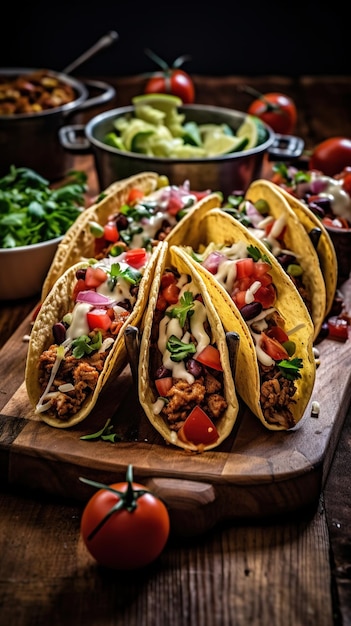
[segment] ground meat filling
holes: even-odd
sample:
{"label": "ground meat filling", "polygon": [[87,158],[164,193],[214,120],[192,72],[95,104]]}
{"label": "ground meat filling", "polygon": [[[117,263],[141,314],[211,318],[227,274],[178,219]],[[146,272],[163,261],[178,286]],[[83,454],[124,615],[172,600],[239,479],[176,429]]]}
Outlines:
{"label": "ground meat filling", "polygon": [[287,429],[292,428],[296,424],[292,413],[289,407],[294,401],[293,397],[296,391],[296,387],[294,382],[283,377],[276,366],[271,367],[267,367],[260,365],[261,383],[260,401],[264,417],[269,424],[275,424],[283,427]]}
{"label": "ground meat filling", "polygon": [[[103,369],[108,352],[95,352],[87,358],[78,359],[68,353],[60,365],[58,372],[49,392],[56,394],[50,397],[51,404],[50,412],[55,414],[55,417],[63,421],[68,419],[79,411],[87,397],[91,395],[97,384],[99,376]],[[57,349],[57,345],[53,345],[41,354],[39,361],[39,381],[42,393],[44,392],[50,377],[52,368],[56,360]],[[59,386],[70,383],[75,387],[71,391],[63,392],[59,390]]]}

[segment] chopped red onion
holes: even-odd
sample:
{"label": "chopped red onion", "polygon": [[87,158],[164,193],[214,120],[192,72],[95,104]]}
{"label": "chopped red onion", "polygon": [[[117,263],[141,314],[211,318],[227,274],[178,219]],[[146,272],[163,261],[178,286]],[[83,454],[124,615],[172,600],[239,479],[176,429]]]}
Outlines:
{"label": "chopped red onion", "polygon": [[96,306],[96,305],[101,306],[110,306],[115,300],[97,292],[93,290],[87,290],[85,291],[80,291],[77,296],[76,299],[77,302],[84,302]]}

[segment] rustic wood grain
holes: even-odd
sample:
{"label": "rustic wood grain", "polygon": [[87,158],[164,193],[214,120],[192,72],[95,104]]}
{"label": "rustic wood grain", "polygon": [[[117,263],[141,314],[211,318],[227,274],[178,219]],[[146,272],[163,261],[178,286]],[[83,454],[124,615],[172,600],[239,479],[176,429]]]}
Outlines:
{"label": "rustic wood grain", "polygon": [[[86,552],[78,533],[83,502],[22,487],[0,487],[0,623],[16,626],[71,626],[128,624],[135,626],[163,625],[246,626],[348,626],[351,622],[351,560],[349,534],[351,507],[350,481],[351,437],[351,411],[344,420],[340,420],[340,431],[322,435],[327,441],[330,436],[329,455],[335,458],[325,460],[325,469],[332,462],[317,510],[293,513],[279,519],[225,521],[201,535],[202,507],[206,504],[209,512],[216,494],[212,484],[203,482],[195,504],[192,490],[173,486],[172,479],[159,477],[150,479],[150,484],[161,491],[166,489],[175,512],[179,507],[173,499],[182,498],[185,511],[190,506],[197,532],[189,538],[173,536],[159,560],[144,572],[125,573],[109,572],[98,567]],[[351,136],[350,77],[298,77],[294,79],[273,76],[241,77],[226,77],[217,81],[210,77],[195,77],[198,101],[246,108],[248,97],[236,88],[245,82],[262,91],[284,90],[295,98],[299,111],[296,133],[304,138],[308,149],[328,136]],[[0,403],[3,408],[15,394],[19,383],[12,374],[23,366],[26,350],[22,337],[28,330],[27,316],[36,302],[0,303],[0,334],[1,360],[17,350],[17,364],[7,362],[1,373]],[[24,418],[5,418],[0,423],[2,447],[0,458],[1,483],[8,474],[10,449],[28,422]],[[132,77],[113,81],[117,88],[117,105],[129,104],[131,96],[140,93],[140,78]],[[92,157],[79,157],[79,163],[89,171],[94,190],[96,179]],[[51,458],[52,470],[48,474],[48,482],[54,481],[62,487],[59,465]],[[77,478],[75,465],[66,470],[68,485],[74,484]],[[332,387],[328,381],[323,394],[323,399]],[[346,405],[346,396],[336,397]],[[181,510],[179,524],[186,513]],[[339,384],[333,374],[333,386]],[[340,437],[337,447],[334,437]]]}

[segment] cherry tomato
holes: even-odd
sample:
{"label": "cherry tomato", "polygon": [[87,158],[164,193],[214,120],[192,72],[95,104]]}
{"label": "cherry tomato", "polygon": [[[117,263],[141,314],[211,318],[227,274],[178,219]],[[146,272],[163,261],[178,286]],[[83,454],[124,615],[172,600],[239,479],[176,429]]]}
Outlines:
{"label": "cherry tomato", "polygon": [[141,190],[137,188],[131,188],[128,195],[127,204],[130,205],[135,204],[138,200],[142,199],[145,195],[145,193]]}
{"label": "cherry tomato", "polygon": [[132,467],[128,466],[125,482],[115,483],[108,486],[81,478],[82,482],[100,488],[91,498],[85,506],[81,520],[81,535],[87,549],[99,564],[109,568],[121,570],[130,570],[144,567],[153,561],[160,555],[168,540],[170,529],[170,521],[168,511],[164,503],[141,484],[132,481]]}
{"label": "cherry tomato", "polygon": [[193,80],[188,73],[179,68],[182,63],[188,58],[183,56],[176,59],[171,67],[163,60],[150,50],[146,50],[146,53],[160,66],[162,71],[156,72],[147,82],[145,88],[145,93],[162,93],[171,94],[180,98],[184,104],[192,104],[195,99],[195,92]]}
{"label": "cherry tomato", "polygon": [[219,435],[216,427],[212,421],[200,407],[196,405],[185,421],[183,426],[178,432],[178,436],[184,441],[193,443],[196,445],[202,445],[200,444],[208,445],[217,441]]}
{"label": "cherry tomato", "polygon": [[332,177],[339,173],[346,167],[351,165],[351,139],[344,137],[333,137],[327,139],[316,146],[312,152],[309,162],[309,169],[314,170],[318,170],[322,172],[326,175]]}
{"label": "cherry tomato", "polygon": [[119,234],[116,223],[114,222],[107,222],[104,227],[104,237],[106,241],[114,243],[119,240]]}
{"label": "cherry tomato", "polygon": [[273,129],[274,132],[282,134],[290,134],[294,131],[297,119],[297,110],[295,104],[291,98],[284,94],[276,92],[272,92],[260,95],[257,99],[252,102],[248,109],[248,113],[260,118],[264,122]]}
{"label": "cherry tomato", "polygon": [[108,313],[105,309],[94,309],[87,312],[87,319],[88,325],[90,330],[99,329],[106,330],[110,328],[112,322],[110,317]]}
{"label": "cherry tomato", "polygon": [[271,337],[262,332],[261,335],[261,347],[270,357],[276,361],[290,358],[288,353],[278,340]]}
{"label": "cherry tomato", "polygon": [[223,371],[220,358],[220,354],[218,349],[212,345],[208,345],[202,350],[200,354],[194,357],[194,359],[201,363],[206,367],[214,369],[218,371]]}

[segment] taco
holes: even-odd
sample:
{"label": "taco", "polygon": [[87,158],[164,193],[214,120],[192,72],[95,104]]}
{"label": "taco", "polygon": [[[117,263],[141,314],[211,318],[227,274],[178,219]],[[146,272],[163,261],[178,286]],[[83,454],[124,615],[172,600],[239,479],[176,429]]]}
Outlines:
{"label": "taco", "polygon": [[136,255],[134,250],[124,252],[118,257],[109,257],[100,261],[83,261],[72,266],[58,279],[40,308],[31,332],[25,371],[25,380],[28,397],[35,411],[43,421],[53,427],[66,428],[81,422],[91,411],[98,399],[100,391],[111,375],[118,375],[128,362],[123,334],[128,324],[137,326],[142,319],[162,243],[151,252],[138,250]]}
{"label": "taco", "polygon": [[277,187],[279,191],[284,197],[311,239],[316,250],[325,284],[326,290],[326,309],[325,316],[329,313],[332,307],[337,287],[338,275],[338,263],[334,245],[328,231],[322,221],[307,205],[307,204],[288,191],[284,188],[271,183]]}
{"label": "taco", "polygon": [[219,314],[226,332],[236,332],[240,337],[235,374],[235,386],[238,394],[267,429],[274,430],[287,430],[296,426],[303,416],[314,386],[316,367],[313,352],[313,324],[303,300],[287,275],[265,245],[253,236],[248,229],[220,209],[214,209],[207,213],[194,229],[192,244],[181,248],[182,254],[186,255],[206,283],[212,301]]}
{"label": "taco", "polygon": [[128,249],[143,248],[150,250],[161,240],[165,239],[170,231],[177,226],[179,220],[191,210],[203,196],[209,195],[209,190],[201,192],[191,191],[189,181],[185,181],[182,186],[164,185],[164,178],[153,172],[144,172],[114,183],[100,194],[95,204],[85,210],[80,214],[59,245],[43,286],[41,295],[43,301],[58,277],[70,266],[82,260],[93,258],[99,259],[111,255],[115,256]]}
{"label": "taco", "polygon": [[298,290],[308,309],[314,325],[314,339],[316,339],[320,331],[326,314],[327,306],[326,288],[318,256],[314,246],[303,225],[277,187],[265,180],[256,180],[249,186],[244,199],[232,213],[233,217],[245,225],[255,237],[261,240],[277,259]]}
{"label": "taco", "polygon": [[153,287],[143,323],[143,330],[140,346],[139,373],[139,399],[147,417],[166,442],[190,451],[201,452],[217,447],[230,435],[238,414],[238,405],[225,333],[220,319],[211,301],[210,295],[200,276],[189,262],[180,255],[174,247],[171,257],[165,247],[161,252],[154,278]]}

